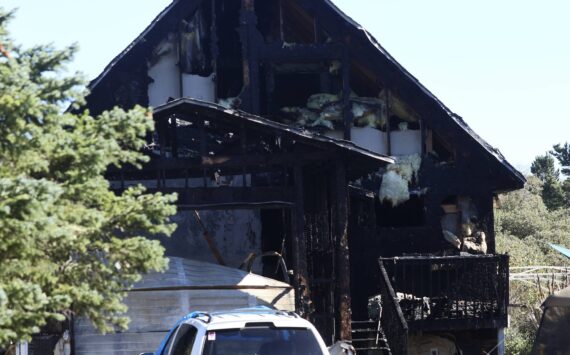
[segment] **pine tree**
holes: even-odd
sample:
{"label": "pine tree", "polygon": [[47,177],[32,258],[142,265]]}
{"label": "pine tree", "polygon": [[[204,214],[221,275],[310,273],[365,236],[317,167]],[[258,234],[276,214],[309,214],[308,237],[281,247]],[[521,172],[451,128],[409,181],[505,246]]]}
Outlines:
{"label": "pine tree", "polygon": [[565,195],[559,179],[559,172],[556,168],[554,158],[548,153],[544,155],[536,157],[531,166],[531,170],[532,174],[539,178],[542,183],[542,195],[541,195],[545,205],[551,210],[555,210],[560,208],[565,205]]}
{"label": "pine tree", "polygon": [[562,168],[561,171],[566,177],[570,177],[570,146],[567,142],[563,144],[557,144],[553,146],[553,150],[549,152],[551,153],[558,161]]}
{"label": "pine tree", "polygon": [[[146,272],[165,269],[167,260],[159,243],[144,236],[172,233],[174,227],[169,219],[175,212],[174,195],[148,194],[140,187],[130,188],[120,195],[114,194],[104,176],[109,167],[127,164],[139,166],[148,159],[141,152],[147,134],[154,126],[147,110],[137,107],[127,112],[116,108],[95,118],[79,109],[85,93],[83,79],[78,75],[65,74],[65,66],[72,58],[75,47],[58,50],[48,45],[24,49],[12,41],[6,27],[12,15],[0,9],[0,347],[21,340],[27,340],[50,320],[62,320],[71,313],[88,316],[101,331],[112,331],[114,326],[125,327],[128,321],[124,316],[125,307],[122,302],[126,290]],[[67,110],[70,104],[80,114],[74,114]]]}
{"label": "pine tree", "polygon": [[531,173],[540,179],[544,183],[546,180],[551,179],[558,180],[559,172],[556,168],[554,159],[551,155],[547,153],[547,154],[541,156],[537,156],[531,165]]}

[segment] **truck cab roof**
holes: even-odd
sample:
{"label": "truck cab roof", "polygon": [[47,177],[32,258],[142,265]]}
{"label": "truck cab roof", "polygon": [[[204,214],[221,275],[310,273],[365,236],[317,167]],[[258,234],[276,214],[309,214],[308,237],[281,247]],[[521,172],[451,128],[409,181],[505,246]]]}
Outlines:
{"label": "truck cab roof", "polygon": [[[222,349],[230,343],[234,346],[243,346],[256,353],[265,354],[261,349],[266,348],[275,351],[283,350],[283,354],[299,354],[299,346],[313,349],[307,354],[328,354],[324,342],[312,324],[294,313],[262,306],[258,307],[215,312],[192,312],[180,319],[165,338],[155,354],[160,355],[177,354],[176,349],[181,347],[177,344],[189,343],[184,347],[188,350],[193,349],[187,354],[227,354]],[[183,340],[187,332],[193,334],[191,342]],[[281,349],[275,349],[273,344],[280,344]]]}

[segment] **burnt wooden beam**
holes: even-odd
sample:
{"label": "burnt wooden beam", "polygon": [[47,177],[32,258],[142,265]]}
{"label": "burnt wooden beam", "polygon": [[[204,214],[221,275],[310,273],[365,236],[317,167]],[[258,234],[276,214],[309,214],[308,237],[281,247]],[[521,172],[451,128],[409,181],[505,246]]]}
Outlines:
{"label": "burnt wooden beam", "polygon": [[390,122],[391,110],[391,97],[390,90],[387,88],[384,89],[385,97],[385,102],[386,118],[387,118],[386,122],[387,144],[387,155],[391,155],[392,148],[391,141],[391,126]]}
{"label": "burnt wooden beam", "polygon": [[292,249],[294,270],[295,274],[295,280],[294,284],[296,288],[296,311],[306,318],[311,312],[311,302],[308,278],[307,245],[305,230],[305,214],[304,197],[303,172],[301,166],[295,166],[293,170],[294,178],[294,185],[293,192],[295,204],[291,211]]}
{"label": "burnt wooden beam", "polygon": [[[200,155],[203,157],[207,156],[207,151],[206,134],[203,122],[200,122],[199,130],[200,148]],[[203,178],[203,186],[206,187],[207,185],[207,178],[208,172],[206,168],[202,168]]]}
{"label": "burnt wooden beam", "polygon": [[178,147],[177,126],[176,119],[174,116],[170,118],[170,132],[171,136],[172,154],[173,157],[178,157]]}
{"label": "burnt wooden beam", "polygon": [[341,35],[344,25],[342,20],[339,20],[337,15],[330,11],[330,7],[321,1],[307,0],[298,0],[297,3],[302,9],[308,13],[319,14],[314,18],[318,18],[319,23],[319,27],[327,30],[333,37]]}
{"label": "burnt wooden beam", "polygon": [[167,126],[167,120],[163,120],[158,122],[157,127],[158,137],[158,141],[160,148],[160,155],[161,157],[165,157],[165,147],[167,146],[167,142],[166,138],[167,134],[166,133],[167,129],[166,124]]}
{"label": "burnt wooden beam", "polygon": [[[428,139],[428,129],[426,124],[424,120],[423,119],[419,121],[421,134],[421,154],[422,158],[426,156],[431,149],[431,142],[429,137]],[[430,149],[427,148],[430,147]]]}
{"label": "burnt wooden beam", "polygon": [[259,47],[259,60],[264,61],[280,62],[311,61],[342,59],[345,50],[342,45],[336,44],[292,44],[289,46],[283,43],[274,43],[270,44],[264,44]]}
{"label": "burnt wooden beam", "polygon": [[334,201],[334,213],[333,234],[336,245],[337,293],[337,307],[339,314],[340,340],[350,340],[352,337],[351,319],[352,321],[350,285],[350,261],[348,241],[348,190],[346,174],[346,164],[342,161],[337,161],[335,165],[333,193]]}
{"label": "burnt wooden beam", "polygon": [[342,93],[343,111],[344,139],[347,140],[351,140],[351,130],[353,118],[350,102],[351,85],[350,84],[350,61],[347,48],[343,51],[342,66],[342,83],[343,91]]}
{"label": "burnt wooden beam", "polygon": [[499,317],[492,317],[485,319],[448,319],[426,320],[420,320],[408,321],[408,327],[410,332],[425,331],[457,331],[462,330],[485,329],[495,329],[507,327],[508,322],[506,315]]}
{"label": "burnt wooden beam", "polygon": [[[186,209],[221,208],[227,208],[251,205],[268,206],[291,206],[295,203],[292,188],[276,187],[221,187],[203,188],[192,188],[188,189],[182,188],[171,188],[165,187],[157,189],[147,189],[148,193],[160,192],[165,194],[174,193],[178,194],[177,204],[179,208]],[[122,190],[116,190],[119,194]]]}
{"label": "burnt wooden beam", "polygon": [[243,75],[244,91],[240,96],[243,101],[243,108],[254,114],[259,114],[260,110],[260,102],[259,95],[260,91],[259,72],[259,60],[258,56],[259,48],[264,41],[257,29],[257,18],[255,12],[253,0],[242,0],[242,8],[240,14],[240,22],[239,33],[242,46]]}
{"label": "burnt wooden beam", "polygon": [[[142,169],[138,169],[134,167],[130,169],[126,167],[122,169],[113,168],[108,171],[112,173],[120,171],[126,172],[131,171],[135,172],[151,170],[200,170],[206,168],[210,170],[217,169],[251,167],[304,165],[304,164],[327,161],[334,157],[335,153],[323,152],[313,152],[311,153],[290,153],[278,155],[245,155],[223,156],[211,156],[205,155],[201,158],[176,158],[152,159],[147,163],[144,164]],[[245,172],[250,172],[247,168]]]}
{"label": "burnt wooden beam", "polygon": [[[243,157],[248,156],[247,153],[247,133],[244,122],[240,125],[240,150],[241,154]],[[242,165],[242,182],[243,186],[246,186],[246,173],[247,169],[246,165]]]}

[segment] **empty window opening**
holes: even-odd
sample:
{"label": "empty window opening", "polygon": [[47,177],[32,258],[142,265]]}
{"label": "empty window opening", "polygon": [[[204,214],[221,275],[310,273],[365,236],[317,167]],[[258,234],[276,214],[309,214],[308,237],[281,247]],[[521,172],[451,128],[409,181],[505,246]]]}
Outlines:
{"label": "empty window opening", "polygon": [[412,227],[423,226],[425,222],[424,199],[420,196],[412,195],[409,200],[399,205],[394,207],[388,202],[381,202],[377,201],[376,206],[376,211],[378,226],[383,227]]}
{"label": "empty window opening", "polygon": [[430,129],[427,133],[426,146],[426,150],[429,154],[433,156],[438,160],[444,162],[451,162],[455,161],[455,151],[450,143],[448,142],[439,135]]}
{"label": "empty window opening", "polygon": [[320,77],[318,74],[306,73],[291,73],[287,74],[275,74],[275,87],[273,95],[273,99],[276,108],[291,107],[305,107],[310,96],[320,91]]}
{"label": "empty window opening", "polygon": [[216,1],[216,23],[218,43],[217,70],[217,94],[219,98],[229,98],[239,96],[243,86],[243,71],[242,46],[238,31],[241,5],[241,1],[226,0]]}

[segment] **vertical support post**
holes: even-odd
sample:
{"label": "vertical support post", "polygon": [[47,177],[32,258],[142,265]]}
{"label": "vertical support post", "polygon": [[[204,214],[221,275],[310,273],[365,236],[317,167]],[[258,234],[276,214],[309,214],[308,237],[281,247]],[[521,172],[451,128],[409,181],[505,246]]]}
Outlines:
{"label": "vertical support post", "polygon": [[177,158],[178,156],[178,152],[177,131],[177,120],[175,116],[172,116],[168,119],[170,119],[170,125],[171,141],[172,157]]}
{"label": "vertical support post", "polygon": [[[240,136],[241,154],[244,158],[247,154],[247,139],[245,125],[246,124],[242,123],[240,125]],[[242,181],[243,187],[247,187],[246,169],[246,165],[242,166]]]}
{"label": "vertical support post", "polygon": [[500,300],[498,300],[499,313],[501,317],[507,317],[508,311],[508,307],[510,298],[509,287],[509,255],[499,255],[498,278],[498,282],[502,284],[498,286],[500,287],[501,291],[499,294]]}
{"label": "vertical support post", "polygon": [[284,27],[283,8],[282,0],[279,0],[279,20],[280,38],[281,42],[285,42]]}
{"label": "vertical support post", "polygon": [[494,210],[494,201],[495,197],[493,192],[488,193],[485,205],[483,208],[483,211],[486,211],[487,217],[484,222],[485,231],[486,235],[486,240],[488,249],[487,252],[489,254],[496,254],[496,240]]}
{"label": "vertical support post", "polygon": [[278,110],[275,106],[274,102],[275,102],[274,96],[275,86],[275,70],[272,65],[268,65],[266,69],[265,76],[265,80],[266,102],[264,103],[265,107],[264,106],[265,113],[272,113]]}
{"label": "vertical support post", "polygon": [[[218,75],[217,68],[218,70],[219,47],[218,43],[217,22],[217,14],[216,10],[217,6],[217,0],[211,0],[211,24],[210,28],[211,38],[211,53],[213,60],[213,69],[214,77],[217,79]],[[215,85],[215,95],[214,97],[216,101],[218,98],[218,80],[216,79],[214,83]]]}
{"label": "vertical support post", "polygon": [[337,293],[340,327],[340,340],[349,340],[352,338],[351,331],[351,317],[350,272],[350,266],[348,240],[348,192],[346,176],[346,164],[342,161],[335,161],[334,204],[335,212],[334,217],[335,223],[333,227],[336,246]]}
{"label": "vertical support post", "polygon": [[242,7],[240,17],[240,38],[242,45],[243,67],[243,82],[245,90],[241,97],[244,99],[244,109],[249,112],[255,114],[259,114],[260,110],[259,68],[258,47],[263,41],[257,32],[257,21],[254,4],[254,0],[242,0]]}
{"label": "vertical support post", "polygon": [[[206,133],[203,120],[199,120],[200,127],[199,125],[200,143],[200,154],[202,159],[206,158],[208,155],[207,150]],[[203,186],[207,188],[207,169],[206,169],[204,164],[203,163],[204,168],[202,169],[203,177]]]}
{"label": "vertical support post", "polygon": [[166,154],[165,147],[167,143],[166,140],[165,123],[164,125],[165,119],[162,119],[157,121],[157,129],[159,144],[160,154],[161,158],[165,158],[165,152]]}
{"label": "vertical support post", "polygon": [[320,24],[319,17],[314,15],[313,20],[314,39],[314,43],[316,44],[320,43],[319,42]]}
{"label": "vertical support post", "polygon": [[497,350],[497,355],[505,355],[506,351],[505,346],[505,328],[502,327],[498,329],[497,340],[497,345],[498,343]]}
{"label": "vertical support post", "polygon": [[294,173],[294,187],[295,205],[292,210],[292,217],[291,219],[293,259],[295,278],[294,286],[296,287],[296,310],[302,317],[307,317],[311,311],[311,303],[308,279],[307,246],[306,237],[304,231],[305,225],[304,206],[303,177],[302,168],[299,164],[293,167]]}
{"label": "vertical support post", "polygon": [[28,343],[26,342],[18,342],[20,343],[16,343],[15,354],[18,355],[28,355]]}
{"label": "vertical support post", "polygon": [[388,155],[391,155],[392,148],[391,145],[391,127],[390,123],[391,105],[391,97],[390,92],[388,88],[385,88],[386,118],[387,118],[386,122],[387,142],[387,151]]}
{"label": "vertical support post", "polygon": [[[342,80],[343,90],[342,94],[343,110],[344,136],[344,140],[351,140],[351,130],[353,117],[352,116],[352,111],[350,107],[350,62],[347,48],[343,51],[342,66]],[[348,48],[348,46],[345,47]]]}
{"label": "vertical support post", "polygon": [[177,45],[178,65],[177,63],[178,71],[178,89],[179,93],[178,94],[180,98],[184,98],[184,80],[183,76],[184,74],[182,70],[182,64],[183,60],[182,51],[183,46],[182,41],[183,41],[182,28],[180,28],[177,33],[176,38]]}
{"label": "vertical support post", "polygon": [[421,152],[422,158],[426,156],[428,152],[427,147],[428,145],[427,140],[427,131],[426,124],[423,118],[424,117],[420,117],[419,124],[420,124],[421,140]]}

